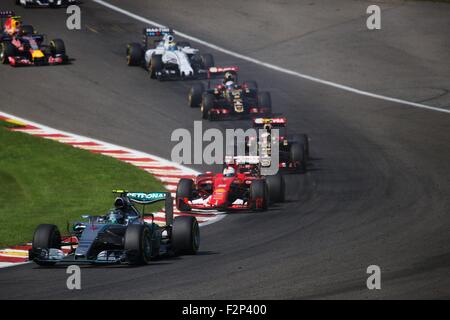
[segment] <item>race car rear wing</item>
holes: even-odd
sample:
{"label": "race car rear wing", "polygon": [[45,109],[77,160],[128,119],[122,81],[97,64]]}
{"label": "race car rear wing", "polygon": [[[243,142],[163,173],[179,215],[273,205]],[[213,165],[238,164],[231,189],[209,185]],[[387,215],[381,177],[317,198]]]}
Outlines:
{"label": "race car rear wing", "polygon": [[170,192],[129,192],[125,190],[113,190],[113,194],[114,193],[118,194],[123,197],[127,197],[132,203],[143,205],[142,216],[150,216],[153,218],[153,213],[145,213],[145,205],[151,204],[164,201],[165,203],[164,210],[166,218],[166,224],[171,225],[173,221],[173,199]]}
{"label": "race car rear wing", "polygon": [[262,167],[270,167],[271,163],[271,159],[270,156],[226,156],[225,159],[225,164],[230,165],[258,165]]}
{"label": "race car rear wing", "polygon": [[172,29],[168,28],[150,28],[148,27],[143,29],[143,44],[145,48],[148,48],[149,43],[149,39],[152,43],[150,44],[154,45],[158,43],[162,40],[165,35],[173,35],[174,33]]}
{"label": "race car rear wing", "polygon": [[267,124],[270,124],[275,127],[284,127],[287,123],[287,119],[284,117],[278,117],[276,118],[254,118],[253,121],[253,126],[256,127],[262,127]]}
{"label": "race car rear wing", "polygon": [[216,76],[222,76],[227,72],[231,72],[235,74],[239,71],[239,67],[235,66],[229,66],[227,67],[210,67],[208,71],[208,77],[210,78]]}
{"label": "race car rear wing", "polygon": [[15,15],[14,11],[0,11],[0,18],[6,18],[4,17],[8,18],[7,17],[15,16]]}
{"label": "race car rear wing", "polygon": [[163,37],[164,35],[168,35],[172,34],[173,36],[173,30],[169,28],[144,28],[144,34],[149,37]]}

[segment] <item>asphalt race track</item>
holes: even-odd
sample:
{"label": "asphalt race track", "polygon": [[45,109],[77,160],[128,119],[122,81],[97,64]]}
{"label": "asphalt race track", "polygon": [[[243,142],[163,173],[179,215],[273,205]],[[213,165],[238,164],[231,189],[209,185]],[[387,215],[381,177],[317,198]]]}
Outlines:
{"label": "asphalt race track", "polygon": [[[214,54],[217,65],[240,65],[240,79],[256,79],[260,87],[271,90],[274,110],[288,116],[290,130],[310,133],[313,162],[306,175],[288,175],[288,201],[264,213],[232,214],[215,224],[202,228],[201,251],[198,255],[157,261],[145,267],[131,268],[123,267],[82,267],[82,290],[69,291],[66,286],[66,268],[48,269],[29,264],[0,270],[0,299],[225,299],[436,298],[450,298],[450,115],[358,95],[281,73],[199,46],[202,51]],[[82,31],[70,31],[65,28],[65,10],[2,8],[12,9],[50,38],[60,37],[65,40],[68,53],[73,60],[68,66],[12,69],[8,66],[0,66],[1,101],[0,110],[53,127],[169,158],[171,149],[170,135],[175,128],[192,129],[194,120],[200,120],[200,110],[187,107],[187,92],[191,82],[153,81],[143,69],[127,67],[125,61],[125,43],[138,40],[144,24],[86,0],[82,7]],[[150,7],[146,1],[112,2],[133,12],[224,47],[250,55],[253,47],[264,46],[264,57],[276,64],[283,64],[276,48],[254,40],[265,37],[264,22],[271,19],[271,12],[258,11],[257,28],[235,35],[212,37],[205,30],[220,32],[215,24],[237,26],[242,18],[249,24],[253,16],[227,14],[223,19],[202,18],[199,1],[195,1],[197,26],[185,21],[190,7],[181,0],[171,0],[169,4]],[[366,268],[370,265],[380,265],[382,273],[382,290],[368,290]],[[248,121],[204,123],[204,128],[217,127],[222,129],[249,126]],[[295,67],[296,46],[283,45],[284,54],[291,57],[287,67]],[[448,60],[437,76],[444,78],[450,74]],[[380,74],[370,74],[378,83],[387,81],[380,66]],[[406,76],[420,78],[422,69],[418,68]],[[421,65],[421,59],[405,59],[406,63]],[[365,11],[360,11],[358,23],[363,24]],[[370,82],[363,82],[364,89],[369,90]],[[345,80],[353,77],[350,73],[343,76]],[[204,171],[209,166],[195,166]],[[450,29],[436,30],[445,33]],[[342,14],[341,19],[351,19]]]}

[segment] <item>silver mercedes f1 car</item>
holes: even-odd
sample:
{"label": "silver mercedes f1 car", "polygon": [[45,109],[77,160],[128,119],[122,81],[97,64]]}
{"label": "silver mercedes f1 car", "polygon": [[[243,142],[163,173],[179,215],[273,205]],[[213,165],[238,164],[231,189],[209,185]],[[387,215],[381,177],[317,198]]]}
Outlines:
{"label": "silver mercedes f1 car", "polygon": [[[40,224],[35,231],[31,248],[29,252],[29,260],[43,266],[52,266],[56,264],[119,264],[124,263],[134,265],[148,264],[154,258],[164,255],[173,255],[194,254],[199,250],[200,236],[198,223],[195,217],[189,215],[173,217],[173,199],[168,192],[128,192],[123,190],[113,191],[118,195],[115,200],[114,206],[106,215],[96,216],[82,216],[86,221],[72,223],[68,230],[68,235],[62,236],[57,226],[50,224]],[[153,214],[145,213],[145,205],[152,204],[161,201],[165,201],[165,226],[161,226],[155,223]],[[136,205],[143,205],[142,211],[137,210]]]}

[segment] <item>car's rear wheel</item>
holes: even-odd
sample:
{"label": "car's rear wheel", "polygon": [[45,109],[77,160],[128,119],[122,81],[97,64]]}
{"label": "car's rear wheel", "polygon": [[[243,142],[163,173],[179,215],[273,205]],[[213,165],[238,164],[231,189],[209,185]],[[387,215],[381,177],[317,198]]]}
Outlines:
{"label": "car's rear wheel", "polygon": [[285,182],[284,178],[282,174],[278,172],[276,175],[270,175],[266,176],[266,180],[270,201],[273,203],[280,202],[284,202],[285,198]]}
{"label": "car's rear wheel", "polygon": [[244,83],[247,87],[249,89],[252,91],[256,91],[258,90],[258,86],[256,81],[252,80],[247,80],[249,81],[245,81]]}
{"label": "car's rear wheel", "polygon": [[30,36],[34,34],[34,27],[31,25],[24,25],[20,27],[19,34],[22,36]]}
{"label": "car's rear wheel", "polygon": [[176,195],[176,206],[178,210],[183,211],[189,211],[191,210],[190,206],[185,203],[184,198],[191,199],[193,192],[194,187],[194,183],[192,179],[183,178],[181,179],[180,179],[177,186]]}
{"label": "car's rear wheel", "polygon": [[272,107],[271,96],[269,92],[264,91],[258,93],[258,102],[259,108],[263,109],[265,113],[270,115],[272,112]]}
{"label": "car's rear wheel", "polygon": [[64,41],[60,39],[55,39],[50,42],[50,49],[53,56],[60,55],[64,55],[66,54],[66,50]]}
{"label": "car's rear wheel", "polygon": [[149,70],[151,78],[154,79],[158,78],[158,75],[162,72],[163,66],[162,55],[152,55],[150,62]]}
{"label": "car's rear wheel", "polygon": [[305,153],[307,160],[310,156],[310,151],[309,138],[307,134],[294,134],[292,137],[293,142],[297,142],[298,143],[303,144],[303,145],[305,149]]}
{"label": "car's rear wheel", "polygon": [[11,57],[15,56],[15,48],[11,43],[7,42],[2,42],[1,45],[1,49],[0,56],[2,64],[9,64],[9,57]]}
{"label": "car's rear wheel", "polygon": [[214,59],[212,55],[210,54],[202,54],[201,57],[202,65],[205,70],[207,70],[215,65]]}
{"label": "car's rear wheel", "polygon": [[[32,247],[32,251],[35,251],[39,249],[61,249],[61,236],[59,231],[56,225],[48,224],[40,224],[36,229],[33,236]],[[36,264],[44,266],[50,266],[55,264],[57,262],[49,261],[42,261],[36,260]]]}
{"label": "car's rear wheel", "polygon": [[299,142],[295,142],[291,144],[290,151],[290,160],[297,165],[297,169],[301,172],[306,172],[307,166],[307,160],[304,143],[303,144]]}
{"label": "car's rear wheel", "polygon": [[152,236],[150,231],[148,227],[144,225],[138,224],[130,224],[126,230],[124,241],[124,248],[126,252],[129,263],[133,265],[141,265],[148,264],[152,257]]}
{"label": "car's rear wheel", "polygon": [[189,104],[190,108],[195,108],[200,107],[200,106],[202,102],[202,96],[205,89],[204,90],[204,85],[201,83],[196,83],[190,88],[188,96]]}
{"label": "car's rear wheel", "polygon": [[214,105],[215,98],[214,97],[212,94],[204,94],[202,98],[201,110],[203,119],[211,119],[210,111],[213,109]]}
{"label": "car's rear wheel", "polygon": [[199,248],[200,244],[200,232],[198,223],[195,217],[191,216],[177,216],[174,220],[172,231],[172,248],[175,254],[180,255],[184,254],[187,255],[191,255],[196,254]]}
{"label": "car's rear wheel", "polygon": [[250,190],[251,206],[252,210],[257,211],[263,211],[267,209],[268,205],[268,194],[267,185],[264,179],[259,179],[253,181],[250,186]]}
{"label": "car's rear wheel", "polygon": [[127,45],[127,49],[126,53],[127,57],[127,65],[130,66],[137,66],[141,65],[143,60],[144,54],[144,52],[141,45],[137,43],[131,43]]}

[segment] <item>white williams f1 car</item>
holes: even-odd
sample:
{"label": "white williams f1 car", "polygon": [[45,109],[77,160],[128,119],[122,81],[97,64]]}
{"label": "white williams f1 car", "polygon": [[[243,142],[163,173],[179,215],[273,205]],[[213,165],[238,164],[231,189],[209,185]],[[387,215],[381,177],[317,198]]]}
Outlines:
{"label": "white williams f1 car", "polygon": [[208,54],[199,54],[199,50],[192,48],[188,42],[175,42],[172,30],[167,28],[144,28],[143,44],[131,43],[127,45],[127,64],[130,66],[141,66],[149,71],[151,78],[162,80],[165,79],[172,79],[197,78],[206,77],[209,68],[214,66],[214,60],[212,55]]}
{"label": "white williams f1 car", "polygon": [[25,7],[37,6],[44,7],[56,7],[67,6],[72,4],[76,4],[79,0],[16,0],[16,4]]}

